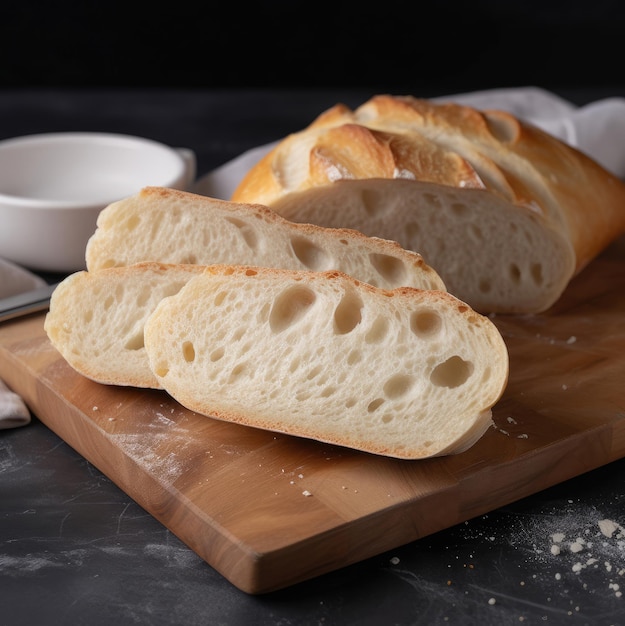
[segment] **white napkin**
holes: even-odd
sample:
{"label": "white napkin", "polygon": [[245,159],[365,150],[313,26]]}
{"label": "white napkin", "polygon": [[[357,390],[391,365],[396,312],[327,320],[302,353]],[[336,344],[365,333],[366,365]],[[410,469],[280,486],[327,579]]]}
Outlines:
{"label": "white napkin", "polygon": [[40,277],[19,266],[12,263],[5,259],[0,258],[0,298],[12,296],[24,292],[46,286],[47,283]]}
{"label": "white napkin", "polygon": [[[47,284],[42,278],[0,257],[0,298],[9,297],[27,291],[42,287]],[[29,424],[31,420],[30,412],[21,398],[7,387],[4,382],[0,379],[0,429],[12,428]]]}
{"label": "white napkin", "polygon": [[[453,101],[483,109],[498,109],[505,110],[539,127],[589,155],[604,167],[621,178],[625,178],[625,98],[608,98],[579,107],[546,90],[535,87],[516,88],[494,89],[435,98],[439,101]],[[245,172],[278,142],[274,142],[250,150],[200,178],[192,189],[197,193],[228,200]]]}
{"label": "white napkin", "polygon": [[29,410],[21,397],[9,389],[4,382],[0,379],[0,429],[6,429],[24,426],[30,423],[31,417]]}

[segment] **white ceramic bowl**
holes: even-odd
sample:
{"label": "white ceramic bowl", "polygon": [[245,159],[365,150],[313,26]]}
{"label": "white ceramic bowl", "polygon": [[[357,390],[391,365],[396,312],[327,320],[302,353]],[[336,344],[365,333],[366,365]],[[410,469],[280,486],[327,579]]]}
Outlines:
{"label": "white ceramic bowl", "polygon": [[34,270],[67,273],[85,268],[85,250],[88,239],[94,233],[99,212],[110,203],[136,193],[146,186],[157,186],[186,189],[193,183],[196,172],[195,154],[189,149],[176,149],[149,139],[121,134],[81,132],[30,135],[0,141],[0,257]]}

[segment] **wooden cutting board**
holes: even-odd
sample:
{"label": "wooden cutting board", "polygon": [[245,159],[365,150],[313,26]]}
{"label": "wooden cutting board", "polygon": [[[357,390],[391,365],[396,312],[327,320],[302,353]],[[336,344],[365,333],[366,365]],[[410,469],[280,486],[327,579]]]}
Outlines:
{"label": "wooden cutting board", "polygon": [[620,239],[576,278],[552,311],[536,316],[494,316],[508,346],[512,365],[507,390],[493,411],[495,424],[473,448],[459,455],[419,461],[400,461],[222,422],[189,412],[161,391],[100,386],[73,371],[49,344],[43,329],[43,313],[0,324],[0,377],[26,400],[34,414],[242,591],[255,594],[276,590],[381,553],[482,514],[617,459],[625,455],[625,239]]}

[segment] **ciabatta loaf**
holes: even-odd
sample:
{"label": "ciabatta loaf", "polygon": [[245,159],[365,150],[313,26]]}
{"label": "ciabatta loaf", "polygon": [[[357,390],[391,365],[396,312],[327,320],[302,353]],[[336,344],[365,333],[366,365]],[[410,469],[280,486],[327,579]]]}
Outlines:
{"label": "ciabatta loaf", "polygon": [[145,323],[145,345],[151,367],[162,387],[187,408],[212,417],[398,458],[415,459],[460,452],[474,444],[492,424],[491,408],[501,396],[508,377],[508,353],[502,337],[492,322],[446,292],[401,288],[383,291],[339,272],[313,272],[243,266],[210,266],[187,283],[177,294],[162,300]]}
{"label": "ciabatta loaf", "polygon": [[176,293],[189,279],[203,271],[201,266],[148,263],[93,272],[82,271],[72,274],[63,280],[53,292],[44,324],[44,328],[52,344],[76,371],[98,383],[147,388],[160,388],[158,381],[151,371],[144,345],[143,334],[144,323],[161,299]]}
{"label": "ciabatta loaf", "polygon": [[402,249],[397,242],[366,236],[353,230],[323,228],[319,226],[289,222],[265,206],[234,203],[166,188],[147,187],[137,194],[109,205],[99,215],[95,232],[88,242],[86,250],[87,270],[94,271],[108,267],[128,265],[143,262],[182,263],[204,265],[219,263],[263,266],[320,271],[337,269],[368,283],[384,288],[411,286],[426,289],[446,289],[438,274],[426,263],[420,254]]}
{"label": "ciabatta loaf", "polygon": [[449,291],[481,312],[533,313],[545,310],[558,299],[571,279],[613,240],[625,232],[625,184],[586,155],[550,135],[502,111],[481,111],[454,103],[437,103],[408,96],[378,95],[354,110],[339,104],[320,115],[310,126],[285,138],[256,165],[252,167],[230,198],[234,201],[266,204],[291,221],[316,223],[323,226],[354,228],[364,233],[398,241],[402,247],[418,251],[441,276]]}

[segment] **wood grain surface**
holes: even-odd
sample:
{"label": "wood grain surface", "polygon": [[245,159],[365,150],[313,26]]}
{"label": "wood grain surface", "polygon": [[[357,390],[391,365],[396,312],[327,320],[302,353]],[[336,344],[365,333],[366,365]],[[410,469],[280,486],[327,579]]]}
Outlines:
{"label": "wood grain surface", "polygon": [[507,344],[512,362],[507,390],[493,412],[495,424],[473,448],[459,455],[418,461],[401,461],[222,422],[186,410],[162,391],[102,386],[73,371],[51,345],[43,331],[43,313],[0,323],[0,377],[26,400],[33,413],[239,589],[254,595],[276,590],[371,557],[482,514],[625,456],[625,239],[618,240],[574,280],[558,303],[545,314],[529,316],[499,316],[493,317]]}

